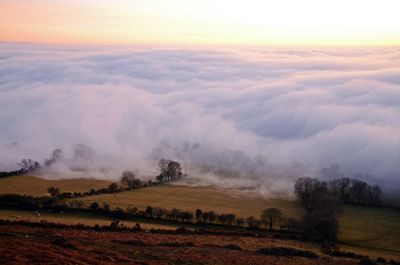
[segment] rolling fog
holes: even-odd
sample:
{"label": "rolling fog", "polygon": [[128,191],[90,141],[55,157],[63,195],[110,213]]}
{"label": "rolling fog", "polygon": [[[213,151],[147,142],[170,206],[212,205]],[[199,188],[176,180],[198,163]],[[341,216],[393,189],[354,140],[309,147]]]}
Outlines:
{"label": "rolling fog", "polygon": [[400,170],[400,49],[393,48],[190,48],[56,46],[0,43],[0,171],[13,170],[22,158],[31,158],[42,163],[56,147],[63,150],[63,158],[45,173],[48,177],[93,176],[105,178],[117,178],[123,169],[137,170],[143,177],[156,173],[157,159],[162,157],[181,161],[195,184],[213,184],[236,187],[255,187],[262,192],[292,190],[293,180],[300,175],[320,176],[322,167],[331,167],[337,176],[351,176],[360,172],[367,180],[392,190],[398,190]]}

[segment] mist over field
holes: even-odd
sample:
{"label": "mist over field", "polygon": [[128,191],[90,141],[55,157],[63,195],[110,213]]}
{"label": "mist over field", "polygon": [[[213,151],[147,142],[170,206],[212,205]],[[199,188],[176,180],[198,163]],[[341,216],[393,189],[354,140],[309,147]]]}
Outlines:
{"label": "mist over field", "polygon": [[51,168],[60,176],[82,175],[80,168],[93,174],[116,178],[123,169],[137,170],[143,175],[155,173],[158,159],[163,157],[182,161],[187,169],[201,174],[204,182],[229,186],[257,186],[261,189],[284,190],[292,186],[294,178],[303,175],[319,175],[321,168],[336,164],[341,165],[336,174],[351,176],[360,172],[367,179],[388,189],[398,190],[400,170],[400,49],[394,48],[181,48],[94,46],[58,46],[0,43],[0,170],[13,170],[22,158],[31,158],[40,162],[47,158],[56,147],[63,150],[64,162]]}

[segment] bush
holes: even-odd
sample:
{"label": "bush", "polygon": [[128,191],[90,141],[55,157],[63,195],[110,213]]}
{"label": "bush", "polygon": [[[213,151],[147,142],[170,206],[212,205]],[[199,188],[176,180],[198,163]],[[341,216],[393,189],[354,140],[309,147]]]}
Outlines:
{"label": "bush", "polygon": [[372,261],[368,258],[364,258],[358,263],[361,265],[376,265],[376,263]]}
{"label": "bush", "polygon": [[377,262],[382,263],[386,263],[386,262],[385,258],[379,257],[377,258]]}
{"label": "bush", "polygon": [[283,247],[272,247],[268,248],[264,248],[257,250],[258,253],[271,256],[291,256],[304,257],[314,259],[318,259],[319,255],[311,251],[308,251],[291,248]]}
{"label": "bush", "polygon": [[225,245],[224,248],[230,249],[233,250],[242,250],[242,248],[234,244],[227,244],[229,245]]}

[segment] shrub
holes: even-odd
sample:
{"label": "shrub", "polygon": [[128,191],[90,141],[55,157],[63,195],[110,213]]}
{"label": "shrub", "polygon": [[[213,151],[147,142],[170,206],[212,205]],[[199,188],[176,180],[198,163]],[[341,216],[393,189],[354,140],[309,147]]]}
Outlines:
{"label": "shrub", "polygon": [[290,256],[294,257],[295,256],[300,257],[304,257],[314,259],[318,259],[319,255],[311,251],[301,250],[292,248],[282,247],[271,247],[269,248],[264,248],[257,250],[258,253],[271,256]]}

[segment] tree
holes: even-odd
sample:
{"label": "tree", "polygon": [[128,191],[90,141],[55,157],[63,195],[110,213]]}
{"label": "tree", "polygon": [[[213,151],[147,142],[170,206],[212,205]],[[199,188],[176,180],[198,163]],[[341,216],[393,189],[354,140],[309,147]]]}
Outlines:
{"label": "tree", "polygon": [[56,199],[57,199],[57,198],[60,194],[61,193],[59,188],[55,187],[49,187],[47,190],[48,192],[51,196],[52,197]]}
{"label": "tree", "polygon": [[236,219],[236,215],[234,214],[227,214],[226,217],[226,222],[228,225],[232,225],[235,221]]}
{"label": "tree", "polygon": [[367,191],[368,184],[366,182],[358,180],[359,179],[354,179],[353,178],[352,183],[350,190],[350,194],[353,203],[364,204],[366,203]]}
{"label": "tree", "polygon": [[372,187],[371,198],[371,204],[374,205],[381,205],[382,190],[379,185],[375,185]]}
{"label": "tree", "polygon": [[95,202],[94,202],[90,205],[89,209],[92,210],[97,210],[99,207],[99,203]]}
{"label": "tree", "polygon": [[304,219],[305,231],[305,235],[309,237],[313,237],[324,241],[330,245],[334,245],[336,241],[339,228],[339,216],[341,212],[337,197],[333,194],[329,193],[328,188],[325,186],[321,185],[314,190],[310,198],[310,207],[306,208],[306,213]]}
{"label": "tree", "polygon": [[269,225],[269,230],[272,231],[272,228],[274,224],[282,219],[283,215],[281,210],[277,208],[268,208],[264,210],[263,211],[261,215],[261,220],[266,226]]}
{"label": "tree", "polygon": [[329,191],[334,194],[338,197],[340,201],[345,203],[349,202],[350,196],[350,189],[351,179],[347,178],[338,178],[340,179],[335,179],[328,182]]}
{"label": "tree", "polygon": [[126,210],[127,213],[132,215],[136,215],[138,211],[138,208],[132,206],[128,206]]}
{"label": "tree", "polygon": [[172,220],[176,221],[178,219],[180,212],[178,209],[174,208],[170,211],[169,215]]}
{"label": "tree", "polygon": [[164,159],[161,159],[159,162],[160,174],[156,177],[159,182],[167,181],[176,179],[177,178],[182,176],[182,169],[179,163],[178,162]]}
{"label": "tree", "polygon": [[217,218],[217,214],[213,211],[210,211],[209,214],[209,221],[210,223],[214,223],[215,222]]}
{"label": "tree", "polygon": [[129,171],[124,171],[122,174],[121,178],[121,182],[126,184],[130,190],[131,189],[136,188],[140,186],[141,185],[141,181],[138,179],[136,179],[136,175],[133,172]]}
{"label": "tree", "polygon": [[162,208],[154,208],[153,211],[153,216],[157,218],[157,219],[161,219],[163,217],[167,214],[167,210],[166,210]]}
{"label": "tree", "polygon": [[117,183],[111,183],[108,188],[109,192],[114,193],[116,193],[118,191],[118,187]]}
{"label": "tree", "polygon": [[238,226],[242,226],[246,223],[245,222],[244,218],[239,217],[241,218],[236,218],[236,225]]}
{"label": "tree", "polygon": [[127,182],[134,180],[136,176],[135,175],[132,171],[124,171],[121,176],[121,182],[125,183],[129,183]]}
{"label": "tree", "polygon": [[249,228],[258,228],[260,224],[260,221],[255,218],[254,216],[249,216],[251,217],[247,217],[245,221]]}
{"label": "tree", "polygon": [[19,171],[26,173],[28,173],[38,169],[41,167],[40,163],[37,162],[32,160],[33,159],[24,159],[17,165],[20,167]]}
{"label": "tree", "polygon": [[321,185],[320,181],[314,178],[308,177],[302,177],[298,179],[297,180],[294,187],[294,188],[296,196],[301,200],[306,207],[308,207],[310,203],[310,198],[313,192],[316,188],[317,187]]}
{"label": "tree", "polygon": [[203,213],[201,209],[197,209],[195,212],[195,217],[197,221],[197,223],[200,223],[202,218],[202,215]]}
{"label": "tree", "polygon": [[152,217],[153,215],[153,207],[149,206],[147,206],[147,208],[145,210],[145,216],[148,217]]}

